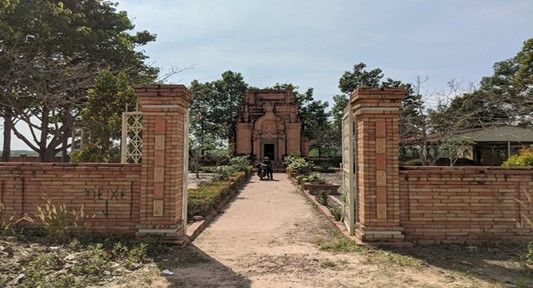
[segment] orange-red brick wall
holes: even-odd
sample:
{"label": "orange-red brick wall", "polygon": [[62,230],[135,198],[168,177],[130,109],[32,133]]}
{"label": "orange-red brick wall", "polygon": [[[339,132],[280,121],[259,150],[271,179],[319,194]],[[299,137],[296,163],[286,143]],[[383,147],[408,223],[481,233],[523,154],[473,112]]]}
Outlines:
{"label": "orange-red brick wall", "polygon": [[68,211],[79,210],[83,204],[86,215],[92,218],[88,221],[89,229],[93,231],[117,233],[135,233],[137,224],[139,223],[141,175],[141,166],[133,164],[75,164],[53,163],[0,163],[0,202],[6,207],[1,216],[8,217],[15,214],[15,218],[27,215],[33,218],[38,206],[45,204],[47,199],[57,206],[61,204],[66,204]]}
{"label": "orange-red brick wall", "polygon": [[533,202],[528,200],[527,193],[533,196],[529,191],[533,191],[533,169],[508,169],[496,167],[407,167],[400,170],[400,221],[403,228],[406,240],[421,243],[460,243],[494,241],[522,241],[524,236],[532,237],[533,233],[532,229],[519,228],[527,225],[526,216],[533,220]]}

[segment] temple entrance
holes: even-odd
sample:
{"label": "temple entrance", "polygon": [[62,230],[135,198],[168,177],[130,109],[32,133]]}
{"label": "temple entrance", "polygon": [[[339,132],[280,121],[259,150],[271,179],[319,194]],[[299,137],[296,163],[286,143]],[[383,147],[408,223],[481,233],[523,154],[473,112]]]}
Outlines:
{"label": "temple entrance", "polygon": [[263,158],[266,157],[267,157],[271,160],[275,160],[275,144],[271,144],[273,143],[269,144],[264,144],[263,147]]}

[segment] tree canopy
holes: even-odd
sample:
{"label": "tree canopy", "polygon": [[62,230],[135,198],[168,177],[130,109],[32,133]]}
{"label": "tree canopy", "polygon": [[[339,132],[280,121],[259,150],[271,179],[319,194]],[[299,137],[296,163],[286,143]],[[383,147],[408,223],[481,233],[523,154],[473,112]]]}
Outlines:
{"label": "tree canopy", "polygon": [[[64,156],[69,145],[68,139],[72,133],[72,128],[87,97],[87,89],[91,87],[99,70],[106,68],[117,73],[122,70],[133,83],[151,82],[156,76],[159,70],[144,63],[148,56],[134,49],[155,40],[155,36],[146,31],[130,33],[134,26],[124,11],[117,11],[116,4],[107,1],[91,0],[84,1],[20,0],[20,1],[2,1],[0,20],[0,69],[3,83],[9,83],[1,91],[0,112],[10,130],[33,150],[39,153],[42,161],[46,161],[62,150]],[[20,131],[20,125],[12,125],[16,122],[23,123],[32,135],[26,135]]]}
{"label": "tree canopy", "polygon": [[226,143],[233,136],[233,132],[234,125],[241,110],[248,85],[245,81],[241,73],[230,71],[223,72],[220,79],[210,82],[201,82],[194,80],[191,84],[192,101],[190,113],[191,125],[191,132],[194,138],[194,143],[204,152],[210,149],[216,143]]}
{"label": "tree canopy", "polygon": [[524,44],[521,50],[512,58],[495,63],[493,67],[493,75],[482,78],[478,89],[455,97],[448,103],[441,104],[432,114],[432,124],[437,131],[452,125],[460,129],[480,128],[495,125],[515,125],[532,126],[533,112],[533,39],[528,39]]}

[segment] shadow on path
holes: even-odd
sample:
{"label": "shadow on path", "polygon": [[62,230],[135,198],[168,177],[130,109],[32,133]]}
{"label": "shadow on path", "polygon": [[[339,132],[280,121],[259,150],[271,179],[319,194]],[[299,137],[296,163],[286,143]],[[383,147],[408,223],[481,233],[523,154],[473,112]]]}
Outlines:
{"label": "shadow on path", "polygon": [[176,274],[166,277],[169,283],[170,287],[240,287],[251,287],[251,281],[244,276],[234,271],[230,268],[221,263],[191,243],[187,247],[171,249],[168,254],[157,262],[158,268],[162,271],[167,269]]}

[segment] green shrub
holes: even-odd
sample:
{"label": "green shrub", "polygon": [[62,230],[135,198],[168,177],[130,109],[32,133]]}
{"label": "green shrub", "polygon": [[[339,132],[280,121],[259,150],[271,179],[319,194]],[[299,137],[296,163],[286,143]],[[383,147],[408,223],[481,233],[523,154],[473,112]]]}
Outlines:
{"label": "green shrub", "polygon": [[226,180],[227,179],[233,174],[238,171],[233,167],[231,166],[218,166],[215,171],[215,174],[213,178],[212,179],[213,182]]}
{"label": "green shrub", "polygon": [[327,206],[328,192],[323,190],[317,190],[319,191],[315,192],[315,197],[319,203],[325,206]]}
{"label": "green shrub", "polygon": [[525,149],[522,149],[518,155],[513,155],[506,160],[502,165],[502,167],[520,167],[533,166],[533,149],[529,148]]}
{"label": "green shrub", "polygon": [[326,162],[320,162],[312,167],[312,170],[315,171],[321,172],[325,173],[331,170],[331,167],[330,163],[325,161]]}
{"label": "green shrub", "polygon": [[60,262],[58,258],[51,254],[41,253],[33,257],[25,266],[25,276],[20,284],[20,287],[41,287],[49,284],[50,279],[46,276],[52,271],[55,271],[61,268]]}
{"label": "green shrub", "polygon": [[8,282],[8,280],[7,275],[0,275],[0,287],[6,287]]}
{"label": "green shrub", "polygon": [[147,254],[147,244],[144,243],[140,243],[140,244],[132,248],[127,255],[126,268],[131,269],[137,267],[138,264],[142,263],[142,261],[146,258]]}
{"label": "green shrub", "polygon": [[206,173],[216,173],[217,167],[218,166],[201,166],[199,169],[199,171]]}
{"label": "green shrub", "polygon": [[226,180],[232,175],[239,171],[244,172],[250,172],[251,168],[250,164],[245,156],[233,157],[235,158],[230,159],[229,164],[231,165],[223,166],[218,166],[212,171],[216,174],[212,180],[213,182]]}
{"label": "green shrub", "polygon": [[310,163],[306,161],[303,157],[295,156],[289,156],[285,158],[285,163],[287,166],[287,171],[290,175],[294,176],[301,175],[308,175],[311,171],[312,167]]}
{"label": "green shrub", "polygon": [[112,254],[117,258],[122,258],[126,256],[129,250],[127,246],[122,243],[123,242],[118,241],[118,243],[117,241],[113,247],[112,252]]}
{"label": "green shrub", "polygon": [[91,245],[89,250],[84,253],[83,257],[79,258],[84,260],[73,267],[73,272],[78,275],[82,275],[90,279],[94,279],[95,280],[104,275],[104,272],[108,270],[109,267],[108,256],[104,249],[102,244],[99,243],[95,245]]}
{"label": "green shrub", "polygon": [[247,173],[242,171],[238,171],[224,178],[226,179],[213,181],[206,185],[200,186],[196,188],[188,190],[188,218],[198,215],[206,217],[206,216],[210,215],[232,190],[235,184],[246,177]]}
{"label": "green shrub", "polygon": [[298,184],[302,185],[305,181],[304,180],[308,177],[304,175],[299,175],[295,177]]}
{"label": "green shrub", "polygon": [[451,137],[444,140],[437,150],[440,157],[447,158],[449,161],[449,165],[453,166],[459,158],[463,158],[466,157],[471,146],[476,142],[469,138],[463,137]]}
{"label": "green shrub", "polygon": [[81,242],[77,239],[73,239],[68,245],[69,248],[75,251],[81,250],[82,246]]}
{"label": "green shrub", "polygon": [[237,156],[239,157],[234,157],[230,159],[229,163],[231,167],[237,171],[243,171],[245,172],[249,170],[250,164],[246,156]]}
{"label": "green shrub", "polygon": [[340,208],[336,207],[329,207],[329,211],[331,212],[333,216],[336,221],[341,221],[342,217],[342,210]]}
{"label": "green shrub", "polygon": [[107,163],[120,162],[121,156],[120,151],[120,147],[115,146],[108,148],[99,147],[99,146],[95,144],[90,143],[85,145],[79,149],[75,150],[70,154],[71,162],[79,163],[84,162]]}
{"label": "green shrub", "polygon": [[309,175],[302,178],[302,180],[303,182],[321,184],[325,184],[326,182],[324,178],[318,173],[313,173]]}

